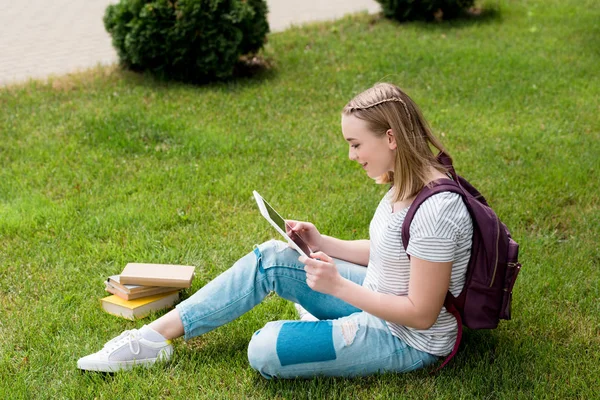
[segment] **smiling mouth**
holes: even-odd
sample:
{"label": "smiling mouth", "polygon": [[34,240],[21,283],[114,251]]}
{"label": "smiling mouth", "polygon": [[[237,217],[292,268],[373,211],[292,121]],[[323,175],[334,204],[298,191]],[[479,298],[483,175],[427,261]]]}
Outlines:
{"label": "smiling mouth", "polygon": [[365,169],[366,169],[366,167],[368,163],[363,163],[365,164],[361,164],[362,168]]}

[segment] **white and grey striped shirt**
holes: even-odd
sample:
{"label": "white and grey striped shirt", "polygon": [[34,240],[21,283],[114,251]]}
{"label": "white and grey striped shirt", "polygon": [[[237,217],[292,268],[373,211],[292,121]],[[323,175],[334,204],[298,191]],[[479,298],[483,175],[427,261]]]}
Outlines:
{"label": "white and grey striped shirt", "polygon": [[[392,191],[388,191],[380,203],[370,224],[370,257],[366,277],[362,285],[374,291],[399,296],[408,295],[410,272],[410,264],[407,254],[425,260],[435,262],[453,262],[449,290],[455,297],[460,293],[464,285],[472,242],[473,227],[471,218],[465,205],[459,195],[451,192],[442,192],[432,196],[423,203],[416,213],[410,227],[410,239],[406,253],[402,244],[401,227],[409,208],[393,213]],[[439,356],[444,356],[450,353],[456,340],[457,327],[455,318],[443,307],[434,325],[425,331],[387,322],[392,334],[403,340],[411,347]]]}

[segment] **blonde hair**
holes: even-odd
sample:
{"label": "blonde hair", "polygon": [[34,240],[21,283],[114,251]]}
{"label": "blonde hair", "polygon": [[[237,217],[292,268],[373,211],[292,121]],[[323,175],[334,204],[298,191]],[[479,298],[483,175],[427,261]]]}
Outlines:
{"label": "blonde hair", "polygon": [[387,83],[379,83],[354,97],[342,110],[343,115],[351,115],[366,122],[370,131],[378,137],[383,137],[390,128],[393,133],[397,145],[393,172],[386,173],[377,179],[377,183],[392,183],[394,192],[394,202],[408,199],[417,194],[428,183],[431,166],[444,173],[447,169],[437,161],[431,147],[447,154],[442,144],[432,133],[420,110],[410,97],[395,85]]}

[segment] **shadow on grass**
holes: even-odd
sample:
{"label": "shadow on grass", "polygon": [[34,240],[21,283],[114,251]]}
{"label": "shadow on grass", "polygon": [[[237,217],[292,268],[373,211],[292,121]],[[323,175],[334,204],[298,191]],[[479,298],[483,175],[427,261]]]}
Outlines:
{"label": "shadow on grass", "polygon": [[188,82],[172,79],[166,76],[162,76],[146,71],[139,71],[128,69],[124,67],[119,68],[123,74],[123,79],[128,83],[138,86],[153,88],[171,88],[175,87],[186,88],[203,88],[207,89],[216,88],[225,88],[230,91],[264,84],[277,76],[277,71],[274,60],[260,56],[247,57],[243,56],[234,67],[232,76],[226,79],[219,79],[194,82]]}
{"label": "shadow on grass", "polygon": [[254,380],[255,385],[271,396],[295,396],[298,390],[305,390],[307,382],[311,382],[311,390],[319,391],[322,387],[330,396],[332,390],[338,394],[356,392],[369,392],[373,390],[377,390],[383,386],[390,388],[394,392],[402,393],[408,388],[422,385],[430,381],[435,381],[442,376],[452,379],[456,378],[461,379],[468,373],[475,373],[480,370],[481,365],[492,366],[499,353],[504,354],[506,349],[498,350],[499,339],[496,332],[486,331],[469,331],[464,332],[461,347],[458,353],[445,367],[437,371],[446,357],[440,357],[439,361],[430,367],[406,373],[399,373],[389,372],[361,377],[346,378],[340,377],[319,377],[308,379],[280,379],[266,380],[257,374]]}
{"label": "shadow on grass", "polygon": [[[445,20],[446,19],[426,21],[425,20],[394,22],[398,24],[411,24],[426,30],[433,30],[431,31],[454,29],[461,29],[470,27],[476,25],[495,23],[502,23],[502,16],[500,8],[498,5],[488,5],[484,8],[474,8],[464,12],[454,18]],[[379,13],[371,23],[376,23],[386,17]]]}
{"label": "shadow on grass", "polygon": [[230,363],[240,359],[246,359],[247,349],[250,338],[238,337],[235,335],[228,335],[227,338],[215,335],[210,337],[203,336],[190,340],[186,342],[182,341],[177,349],[177,357],[185,358],[200,363],[206,360],[214,360],[214,362]]}
{"label": "shadow on grass", "polygon": [[87,379],[91,381],[104,381],[106,382],[114,378],[115,376],[118,372],[91,371],[84,370],[78,369],[78,374],[85,379]]}

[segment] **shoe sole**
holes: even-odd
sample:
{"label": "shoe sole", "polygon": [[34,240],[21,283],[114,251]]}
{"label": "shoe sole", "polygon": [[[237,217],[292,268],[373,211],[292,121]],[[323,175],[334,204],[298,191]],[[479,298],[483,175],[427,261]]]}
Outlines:
{"label": "shoe sole", "polygon": [[155,364],[161,358],[153,358],[155,359],[134,360],[130,361],[112,362],[78,362],[77,366],[80,370],[103,372],[117,372],[123,370],[127,370],[131,369],[136,366],[149,367]]}
{"label": "shoe sole", "polygon": [[82,370],[100,372],[115,372],[132,369],[134,367],[138,366],[147,368],[152,366],[157,362],[169,362],[171,353],[166,354],[161,352],[156,358],[138,360],[122,361],[114,361],[106,362],[98,361],[78,360],[77,367]]}

